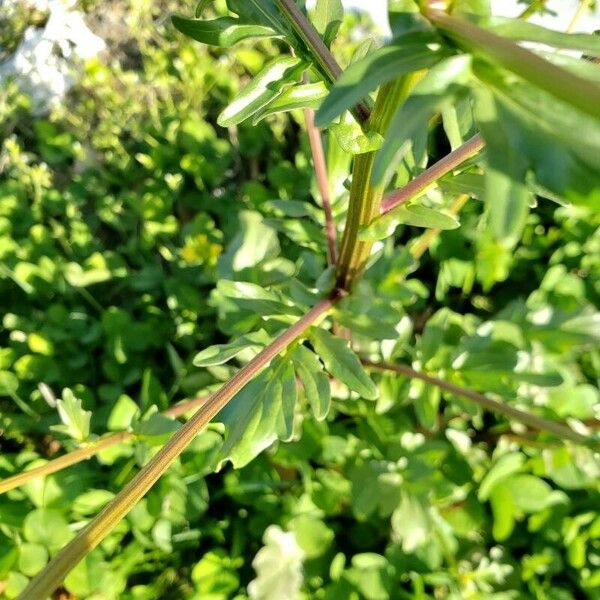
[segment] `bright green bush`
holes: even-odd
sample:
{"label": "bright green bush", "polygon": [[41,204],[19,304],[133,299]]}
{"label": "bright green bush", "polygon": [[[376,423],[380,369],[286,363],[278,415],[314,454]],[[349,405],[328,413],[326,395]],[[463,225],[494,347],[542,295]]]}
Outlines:
{"label": "bright green bush", "polygon": [[[143,58],[136,69],[94,62],[64,108],[45,119],[31,120],[25,99],[10,85],[1,98],[0,263],[0,422],[1,438],[0,476],[8,477],[97,439],[108,431],[132,430],[136,442],[117,445],[88,460],[0,495],[0,598],[15,599],[35,574],[156,454],[179,423],[158,413],[180,400],[206,394],[224,383],[283,327],[295,321],[331,285],[321,213],[301,111],[221,128],[217,117],[248,80],[282,50],[278,41],[246,42],[229,49],[211,49],[186,39],[164,24],[164,12],[133,3],[129,12],[140,16],[131,33]],[[600,595],[600,471],[597,449],[569,444],[484,412],[476,404],[415,379],[373,370],[371,381],[347,346],[323,330],[313,329],[309,342],[334,377],[329,407],[328,377],[308,346],[296,344],[235,398],[218,420],[196,438],[158,483],[116,528],[65,580],[64,589],[75,598],[167,599],[288,598],[301,586],[300,597],[325,599],[525,598],[564,600]],[[600,214],[594,204],[561,207],[540,196],[514,244],[502,247],[485,230],[484,205],[472,198],[461,212],[459,228],[441,232],[418,261],[409,250],[422,228],[402,224],[380,245],[374,263],[352,293],[335,307],[332,319],[351,332],[354,350],[363,358],[402,363],[500,397],[526,411],[580,428],[597,426],[599,399]],[[293,371],[304,381],[314,377],[316,396],[305,385],[280,443],[259,414],[273,414],[286,394],[269,394],[279,382],[295,385]],[[330,136],[327,149],[336,218],[346,213],[349,160]],[[477,199],[483,185],[474,168],[427,197],[432,208],[446,208],[461,184]],[[422,149],[431,164],[450,148],[443,125],[436,121]],[[399,185],[425,165],[408,162],[397,174]],[[464,138],[474,124],[462,121]],[[254,424],[247,432],[241,413]]]}

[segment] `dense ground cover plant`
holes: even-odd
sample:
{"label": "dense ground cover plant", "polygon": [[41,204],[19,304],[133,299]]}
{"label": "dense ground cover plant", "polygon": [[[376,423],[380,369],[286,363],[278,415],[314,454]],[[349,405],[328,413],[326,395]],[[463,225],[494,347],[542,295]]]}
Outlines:
{"label": "dense ground cover plant", "polygon": [[[14,598],[51,555],[58,555],[46,573],[63,564],[55,585],[73,564],[73,555],[57,552],[125,482],[132,480],[124,512],[142,492],[131,476],[152,457],[156,476],[166,467],[159,449],[178,424],[156,413],[182,394],[198,394],[234,376],[194,417],[199,426],[236,385],[240,389],[207,432],[184,429],[192,443],[168,474],[64,583],[77,596],[168,597],[175,580],[179,596],[230,597],[248,580],[248,564],[267,525],[276,523],[291,532],[298,550],[284,566],[267,551],[282,539],[268,529],[262,571],[271,585],[302,585],[298,562],[304,561],[304,593],[324,597],[574,597],[598,590],[598,460],[593,434],[598,402],[598,301],[597,122],[597,67],[559,54],[543,54],[562,67],[549,73],[585,90],[585,96],[564,94],[565,86],[527,71],[530,52],[510,62],[514,47],[467,23],[465,16],[506,36],[599,53],[593,36],[563,36],[517,22],[488,22],[484,3],[454,3],[452,19],[405,2],[390,3],[394,41],[364,56],[362,47],[316,114],[322,124],[350,109],[353,114],[331,127],[326,141],[328,180],[313,184],[317,204],[328,187],[337,230],[348,216],[336,269],[331,267],[322,213],[308,196],[311,174],[307,142],[279,115],[255,128],[242,122],[290,109],[318,107],[339,72],[308,22],[290,3],[228,3],[238,22],[216,2],[214,20],[175,20],[176,26],[202,41],[228,46],[250,35],[275,38],[262,46],[216,51],[213,59],[254,73],[237,94],[229,73],[195,46],[183,46],[175,60],[170,44],[142,47],[145,77],[94,66],[88,75],[90,96],[101,99],[4,143],[10,176],[3,195],[6,224],[5,285],[12,303],[3,324],[7,342],[2,383],[8,408],[1,418],[14,446],[2,466],[10,474],[35,464],[48,423],[64,422],[55,435],[67,448],[94,448],[92,432],[130,428],[136,442],[98,454],[115,478],[108,486],[103,471],[85,464],[11,490],[2,500],[5,594]],[[341,15],[337,2],[321,2],[312,17],[326,44],[332,43]],[[449,149],[459,158],[437,183],[424,168]],[[234,100],[211,125],[197,108],[198,89],[211,89],[204,108],[210,115],[234,94]],[[259,577],[248,590],[255,597],[291,597],[296,591],[274,592]],[[380,196],[412,179],[414,188],[387,197],[382,206],[399,205],[378,218]],[[85,130],[95,109],[96,125],[89,129],[90,148],[79,148],[70,132]],[[49,301],[62,305],[53,329],[41,315]],[[163,571],[157,582],[135,586],[131,574]],[[481,127],[488,153],[475,155],[479,141],[461,147]],[[187,584],[186,561],[201,547],[206,554],[196,565]],[[47,581],[42,574],[22,597],[40,597]],[[19,127],[13,97],[3,127]],[[50,388],[69,387],[53,412]],[[513,422],[482,412],[482,402],[494,405]],[[51,165],[71,165],[70,177],[59,180]],[[89,545],[78,536],[68,548],[84,553]],[[239,469],[207,476],[230,460]],[[367,94],[382,84],[374,107]],[[371,379],[356,357],[370,361]],[[585,137],[570,126],[585,123]],[[465,386],[491,394],[482,398]]]}

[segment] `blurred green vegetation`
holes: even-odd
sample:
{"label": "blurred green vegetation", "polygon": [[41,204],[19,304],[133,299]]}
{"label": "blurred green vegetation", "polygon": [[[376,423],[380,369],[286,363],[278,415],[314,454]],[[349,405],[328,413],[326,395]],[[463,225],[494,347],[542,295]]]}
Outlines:
{"label": "blurred green vegetation", "polygon": [[[46,118],[31,118],[28,100],[10,83],[0,90],[0,442],[0,478],[36,465],[78,445],[63,431],[49,430],[60,422],[53,400],[69,388],[91,414],[91,434],[127,427],[138,409],[149,422],[135,445],[121,445],[83,463],[0,496],[0,598],[15,599],[26,583],[68,539],[122,487],[164,440],[173,423],[150,417],[178,400],[205,393],[232,373],[231,366],[196,369],[191,362],[197,351],[249,329],[254,321],[232,322],[226,298],[215,288],[218,280],[231,279],[264,285],[285,285],[292,275],[309,287],[325,269],[325,250],[318,227],[299,228],[275,199],[303,201],[314,210],[312,171],[300,114],[227,129],[216,126],[216,117],[244,82],[278,51],[272,42],[215,52],[180,36],[168,24],[169,5],[133,0],[124,6],[128,37],[109,46],[109,54],[89,63],[82,78],[63,105]],[[218,425],[201,434],[149,494],[65,582],[67,597],[98,600],[220,599],[247,597],[245,588],[255,575],[251,564],[269,524],[292,531],[305,555],[302,598],[382,600],[440,598],[568,600],[600,597],[600,466],[591,450],[536,441],[501,439],[504,426],[463,400],[449,405],[437,390],[383,374],[379,401],[351,400],[343,389],[334,394],[334,408],[326,421],[300,420],[301,439],[269,449],[243,469],[211,474],[221,440]],[[481,204],[471,200],[462,214],[462,228],[441,234],[418,266],[399,247],[420,231],[404,226],[382,249],[378,262],[344,310],[360,316],[364,299],[378,297],[372,317],[385,329],[387,318],[401,338],[384,351],[389,357],[419,360],[425,369],[460,369],[465,382],[484,391],[495,391],[556,418],[586,421],[598,416],[600,365],[598,306],[600,302],[600,211],[558,206],[541,200],[516,249],[502,253],[481,243]],[[367,353],[376,343],[361,335],[359,318],[353,321],[359,347]],[[434,157],[446,151],[441,134],[430,151]]]}

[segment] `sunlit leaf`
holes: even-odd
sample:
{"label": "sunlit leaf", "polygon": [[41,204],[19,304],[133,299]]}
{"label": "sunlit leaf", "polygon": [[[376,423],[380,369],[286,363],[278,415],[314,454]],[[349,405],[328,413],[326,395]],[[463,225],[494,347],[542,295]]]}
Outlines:
{"label": "sunlit leaf", "polygon": [[372,400],[377,398],[378,394],[377,388],[363,368],[358,358],[349,347],[347,342],[334,336],[325,330],[321,329],[312,329],[310,339],[317,353],[330,373],[366,399]]}

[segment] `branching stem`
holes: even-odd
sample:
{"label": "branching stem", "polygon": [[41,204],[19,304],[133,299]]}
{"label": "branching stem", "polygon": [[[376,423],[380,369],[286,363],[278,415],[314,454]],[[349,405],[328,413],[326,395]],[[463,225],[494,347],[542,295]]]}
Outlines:
{"label": "branching stem", "polygon": [[18,600],[38,600],[49,597],[58,588],[69,571],[106,537],[121,520],[137,503],[211,419],[250,381],[268,365],[271,360],[301,336],[311,326],[327,313],[339,297],[333,296],[321,301],[264,349],[250,362],[241,369],[217,392],[211,396],[182,428],[174,433],[170,440],[148,463],[84,529],[56,555],[52,559],[42,571],[32,579]]}
{"label": "branching stem", "polygon": [[336,227],[332,211],[330,190],[326,163],[321,135],[314,122],[314,111],[311,109],[305,109],[304,113],[316,178],[320,193],[322,206],[325,218],[325,223],[328,257],[328,261],[330,265],[335,265],[337,261],[337,238]]}
{"label": "branching stem", "polygon": [[497,401],[471,389],[454,384],[430,375],[415,370],[408,366],[404,365],[363,361],[364,365],[372,369],[394,372],[408,378],[417,379],[451,393],[471,400],[486,410],[497,413],[524,424],[536,430],[550,432],[565,440],[569,440],[578,444],[589,445],[593,440],[576,432],[567,426],[520,410],[506,403]]}
{"label": "branching stem", "polygon": [[380,214],[385,214],[402,204],[418,197],[430,189],[442,177],[476,154],[484,147],[485,143],[481,135],[477,134],[459,147],[434,164],[401,188],[390,193],[386,196],[381,204]]}
{"label": "branching stem", "polygon": [[[382,185],[374,186],[372,182],[372,172],[376,152],[368,152],[355,156],[347,217],[341,246],[337,272],[337,284],[340,289],[350,291],[355,281],[362,273],[370,255],[373,243],[369,241],[358,241],[360,227],[368,226],[371,221],[379,215],[384,189]],[[407,96],[419,75],[411,74],[384,85],[379,90],[372,114],[367,125],[370,131],[384,135],[395,112]]]}
{"label": "branching stem", "polygon": [[[0,495],[21,486],[32,480],[55,473],[90,458],[108,448],[135,439],[135,434],[127,431],[122,431],[107,436],[88,444],[37,467],[28,470],[0,481]],[[178,418],[188,412],[198,408],[208,400],[209,396],[202,396],[176,405],[164,411],[162,415]]]}
{"label": "branching stem", "polygon": [[[281,10],[293,27],[296,32],[302,39],[310,51],[320,72],[330,84],[336,81],[342,73],[342,69],[321,38],[318,32],[312,24],[305,16],[293,0],[276,0]],[[359,123],[364,123],[368,121],[370,115],[370,111],[366,104],[361,102],[352,111]]]}

